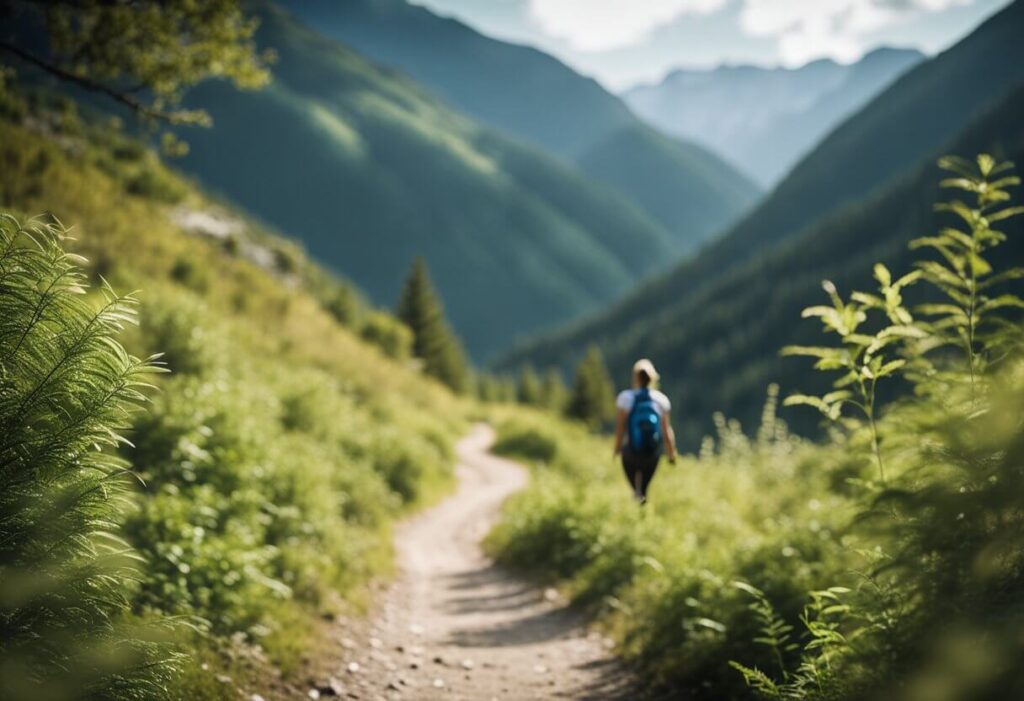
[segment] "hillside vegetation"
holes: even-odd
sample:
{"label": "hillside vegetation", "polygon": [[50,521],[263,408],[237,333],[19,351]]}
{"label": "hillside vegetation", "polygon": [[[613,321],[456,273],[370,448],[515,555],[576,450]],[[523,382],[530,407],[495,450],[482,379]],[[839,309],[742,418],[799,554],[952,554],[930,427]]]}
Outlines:
{"label": "hillside vegetation", "polygon": [[[364,599],[366,581],[389,571],[391,520],[444,490],[451,480],[451,437],[461,430],[463,410],[452,396],[409,364],[409,334],[397,321],[361,303],[348,286],[317,269],[294,245],[267,233],[167,170],[151,151],[118,134],[115,123],[81,121],[71,104],[24,100],[4,90],[1,150],[7,165],[0,176],[0,206],[21,219],[3,219],[0,267],[4,312],[0,335],[3,438],[0,457],[19,469],[4,472],[2,610],[4,670],[1,695],[6,699],[121,698],[232,698],[277,687],[283,695],[301,693],[287,683],[317,646],[320,615],[355,610]],[[47,420],[22,424],[34,397]],[[273,664],[286,671],[283,681],[269,675]],[[382,344],[376,348],[358,338],[362,333]],[[37,586],[57,572],[52,588]],[[73,227],[68,239],[57,219]],[[63,444],[73,453],[48,452]],[[125,298],[113,291],[141,290]],[[65,257],[64,247],[85,258]],[[45,212],[34,224],[26,217]]]}
{"label": "hillside vegetation", "polygon": [[[788,353],[810,357],[830,384],[825,396],[789,396],[785,402],[818,408],[829,428],[827,441],[815,444],[791,434],[777,415],[778,387],[772,385],[758,426],[749,434],[720,414],[698,455],[658,468],[646,507],[637,507],[608,439],[524,410],[494,412],[501,428],[496,450],[533,463],[535,480],[527,491],[513,498],[488,543],[498,559],[557,585],[601,620],[653,699],[892,700],[994,701],[1024,694],[1019,628],[1024,600],[1021,564],[1022,348],[1018,323],[1022,270],[1005,264],[1004,247],[1024,233],[1005,226],[1024,212],[1006,199],[1021,181],[998,161],[983,155],[977,162],[944,158],[946,173],[942,228],[923,228],[911,243],[915,265],[874,266],[874,281],[854,293],[827,281],[803,316],[816,319],[819,331],[807,346],[789,347]],[[898,381],[913,385],[914,393],[882,412],[876,406],[877,393]],[[912,304],[910,292],[939,303]],[[943,251],[938,262],[923,253]]]}
{"label": "hillside vegetation", "polygon": [[[500,366],[508,369],[523,363],[568,368],[588,345],[597,344],[605,351],[613,372],[622,375],[636,357],[649,356],[665,371],[666,388],[678,404],[691,449],[709,428],[708,417],[720,409],[750,425],[756,419],[758,399],[768,382],[781,382],[788,390],[804,384],[797,367],[777,358],[777,349],[789,340],[806,339],[807,327],[800,325],[798,311],[813,301],[818,280],[829,276],[844,288],[863,284],[872,259],[895,263],[905,260],[903,241],[934,224],[932,163],[941,151],[964,152],[987,150],[1017,160],[1023,142],[1018,119],[1021,95],[1013,89],[1024,81],[1024,53],[1014,31],[1024,25],[1024,3],[1013,4],[945,54],[910,71],[878,99],[836,131],[784,181],[775,192],[735,229],[691,260],[637,290],[608,311],[528,345],[502,359]],[[1018,261],[1022,251],[1012,238],[1006,258]],[[895,161],[896,152],[907,154],[902,162]]]}
{"label": "hillside vegetation", "polygon": [[[377,67],[335,42],[311,31],[270,3],[256,3],[257,45],[277,51],[271,86],[257,92],[238,92],[226,83],[208,82],[189,93],[188,104],[201,105],[214,119],[213,128],[181,131],[191,150],[175,164],[197,177],[204,185],[304,243],[320,262],[349,276],[375,302],[392,308],[414,256],[424,255],[455,326],[473,356],[479,360],[527,332],[577,317],[624,293],[641,277],[676,257],[671,239],[664,229],[625,198],[584,178],[570,167],[480,127],[397,74]],[[485,293],[490,304],[477,303]]]}
{"label": "hillside vegetation", "polygon": [[[282,3],[313,28],[350,46],[374,60],[402,71],[464,113],[576,166],[590,178],[612,186],[638,204],[671,234],[675,259],[693,250],[733,221],[757,198],[758,188],[718,156],[697,145],[663,136],[637,119],[621,100],[544,52],[491,39],[456,20],[439,17],[427,9],[402,0],[351,0],[341,3],[324,0],[305,0]],[[626,235],[638,248],[644,244]]]}

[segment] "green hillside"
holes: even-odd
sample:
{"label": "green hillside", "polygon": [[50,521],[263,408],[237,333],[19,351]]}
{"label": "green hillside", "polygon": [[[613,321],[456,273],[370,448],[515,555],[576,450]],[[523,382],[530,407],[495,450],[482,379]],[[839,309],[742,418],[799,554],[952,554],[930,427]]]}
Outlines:
{"label": "green hillside", "polygon": [[[84,306],[99,309],[101,278],[122,294],[138,289],[139,323],[118,336],[129,352],[143,359],[155,352],[168,374],[155,375],[145,412],[132,418],[128,443],[116,449],[140,480],[116,470],[102,480],[112,499],[92,527],[121,532],[142,561],[80,560],[99,579],[115,577],[106,605],[115,597],[127,597],[137,615],[117,625],[178,615],[171,644],[190,651],[184,675],[169,685],[180,699],[237,698],[275,685],[283,698],[306,694],[290,675],[323,646],[323,616],[362,605],[368,580],[389,572],[390,523],[418,504],[431,501],[451,484],[451,438],[463,429],[463,406],[453,395],[412,367],[398,321],[359,302],[349,285],[312,264],[294,243],[276,236],[167,170],[152,151],[122,135],[110,118],[97,121],[79,119],[73,105],[37,98],[27,103],[4,87],[0,92],[0,211],[15,215],[25,227],[40,213],[40,225],[60,220],[75,238],[60,243],[84,257],[82,282],[93,289]],[[38,605],[2,577],[5,667],[0,697],[26,698],[10,644],[21,640],[11,612]],[[93,684],[89,640],[68,641],[80,661],[61,671],[60,646],[47,652],[48,698],[81,698],[82,692],[60,692],[62,683]],[[40,306],[44,329],[26,337],[24,357],[39,360],[32,348],[60,347],[59,319]],[[45,412],[58,418],[31,427],[40,437],[74,417],[75,401],[54,395]],[[61,374],[61,382],[79,383],[80,400],[102,387],[104,368]],[[24,366],[5,359],[3,406],[8,410]],[[5,529],[31,504],[5,502]],[[23,495],[25,478],[7,472],[3,489]],[[33,498],[52,498],[53,481],[38,476]],[[4,459],[18,433],[4,423]],[[74,488],[87,477],[84,470],[68,470]],[[77,632],[70,620],[68,630],[53,632],[53,642]],[[20,566],[5,545],[4,568]],[[268,676],[274,664],[286,672],[282,680]],[[89,698],[129,698],[124,690]],[[16,224],[3,219],[5,243]],[[227,664],[231,683],[216,681]],[[89,544],[82,525],[75,542]],[[16,319],[4,318],[5,339]],[[101,594],[86,591],[84,606]],[[68,303],[52,304],[67,316]],[[4,260],[5,286],[12,269]],[[133,698],[154,698],[141,689]],[[360,340],[372,335],[379,347]]]}
{"label": "green hillside", "polygon": [[644,274],[660,268],[676,256],[669,234],[635,206],[611,190],[592,183],[564,164],[477,126],[399,76],[373,66],[354,53],[292,21],[283,10],[261,4],[258,43],[278,51],[273,84],[262,92],[238,92],[223,83],[207,83],[194,90],[189,99],[211,112],[215,128],[182,132],[192,148],[179,166],[267,222],[302,240],[317,259],[349,276],[378,303],[392,306],[415,254],[424,255],[457,330],[474,356],[481,359],[527,332],[577,317],[624,293]]}
{"label": "green hillside", "polygon": [[[793,334],[775,324],[775,310],[784,296],[791,301],[779,315],[786,318],[813,300],[820,279],[837,273],[821,255],[832,246],[853,254],[844,264],[852,276],[870,272],[857,264],[886,256],[878,252],[861,254],[870,241],[895,243],[906,239],[910,221],[895,227],[881,208],[886,193],[911,174],[931,168],[935,157],[954,148],[957,136],[976,115],[982,114],[1024,80],[1024,46],[1016,39],[1024,23],[1024,4],[1018,2],[1004,10],[947,52],[911,71],[870,105],[831,135],[760,205],[734,229],[693,258],[636,291],[607,312],[510,353],[500,365],[513,368],[524,362],[568,367],[590,342],[602,345],[616,371],[623,371],[634,355],[651,355],[668,368],[669,387],[679,393],[690,423],[691,439],[706,426],[712,412],[719,410],[748,419],[754,416],[766,383],[781,370],[775,351]],[[857,228],[848,231],[851,241],[831,240],[839,223],[851,222],[854,212],[860,212]],[[989,133],[991,140],[1013,142],[1011,112],[1003,115],[1002,131]],[[916,193],[917,215],[922,222],[934,197],[931,191]],[[987,144],[968,144],[966,151],[978,150]],[[804,290],[788,298],[790,288]]]}
{"label": "green hillside", "polygon": [[[672,234],[679,253],[690,251],[735,220],[757,197],[757,188],[747,178],[713,154],[696,145],[662,136],[635,118],[621,100],[552,57],[537,50],[488,38],[456,20],[438,17],[426,9],[400,0],[304,0],[283,3],[317,30],[335,38],[371,58],[404,72],[467,114],[575,164],[594,179],[612,185],[639,203]],[[660,179],[657,188],[650,185],[654,176]]]}
{"label": "green hillside", "polygon": [[[800,310],[821,298],[821,280],[831,279],[841,291],[871,288],[871,265],[878,260],[895,269],[907,269],[921,254],[907,249],[906,241],[939,228],[946,215],[932,211],[932,203],[938,199],[936,166],[930,159],[909,170],[908,175],[860,203],[841,208],[791,238],[686,297],[657,316],[629,328],[628,335],[609,335],[602,346],[621,378],[635,357],[651,356],[663,374],[665,386],[676,405],[674,413],[692,448],[708,429],[713,412],[724,411],[754,426],[767,385],[779,382],[785,391],[824,391],[821,378],[807,374],[805,362],[778,356],[779,349],[790,343],[813,345],[819,332],[815,324],[800,320]],[[951,153],[991,152],[1018,163],[1024,162],[1024,126],[1018,118],[1024,108],[1024,89],[1019,89],[977,120],[945,149]],[[1007,223],[1008,241],[1000,251],[1002,266],[1024,262],[1024,227],[1019,221]],[[541,346],[530,357],[539,365],[559,360],[562,346]],[[812,429],[817,418],[807,412],[789,416],[806,429]]]}
{"label": "green hillside", "polygon": [[619,129],[587,151],[579,160],[580,169],[597,180],[631,192],[636,202],[652,213],[689,245],[681,246],[680,250],[693,251],[695,243],[705,241],[710,233],[716,233],[733,221],[724,211],[706,205],[713,202],[750,201],[750,190],[746,183],[736,179],[732,170],[719,159],[707,152],[692,149],[642,125],[633,125]]}

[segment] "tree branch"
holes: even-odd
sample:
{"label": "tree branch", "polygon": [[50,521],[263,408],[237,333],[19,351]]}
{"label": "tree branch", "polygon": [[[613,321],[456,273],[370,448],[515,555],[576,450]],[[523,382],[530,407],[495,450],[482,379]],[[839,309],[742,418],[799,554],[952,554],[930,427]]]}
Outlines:
{"label": "tree branch", "polygon": [[41,69],[62,80],[73,83],[87,90],[103,94],[123,105],[142,117],[170,124],[194,123],[195,118],[187,111],[169,112],[159,110],[145,104],[131,96],[93,79],[78,75],[38,57],[6,41],[0,40],[0,50],[5,51]]}

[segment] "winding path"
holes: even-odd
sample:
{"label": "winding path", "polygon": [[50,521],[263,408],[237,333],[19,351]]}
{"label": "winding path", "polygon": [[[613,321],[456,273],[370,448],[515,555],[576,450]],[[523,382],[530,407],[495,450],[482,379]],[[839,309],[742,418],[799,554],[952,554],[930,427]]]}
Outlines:
{"label": "winding path", "polygon": [[540,591],[493,564],[481,551],[480,541],[496,519],[503,500],[526,485],[528,472],[518,464],[489,454],[494,438],[491,428],[480,425],[458,444],[457,491],[440,504],[401,524],[395,540],[400,576],[387,592],[365,643],[352,644],[346,670],[338,680],[355,698],[483,700],[496,699],[634,699],[634,681],[618,664],[600,635],[588,633],[579,613],[568,610],[552,590]]}

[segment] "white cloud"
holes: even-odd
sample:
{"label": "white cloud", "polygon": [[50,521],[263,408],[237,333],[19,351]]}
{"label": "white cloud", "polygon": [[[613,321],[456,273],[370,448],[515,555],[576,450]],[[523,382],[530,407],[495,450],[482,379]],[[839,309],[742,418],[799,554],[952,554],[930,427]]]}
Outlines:
{"label": "white cloud", "polygon": [[970,4],[971,0],[745,0],[740,19],[742,30],[751,36],[773,36],[777,38],[780,61],[788,65],[798,65],[822,56],[829,56],[844,62],[855,60],[865,52],[867,35],[895,24],[906,22],[923,13],[944,11],[955,5]]}
{"label": "white cloud", "polygon": [[674,20],[684,14],[706,15],[722,9],[729,0],[529,0],[529,16],[546,34],[565,40],[575,49],[582,51],[600,51],[629,46],[641,41],[649,32]]}

